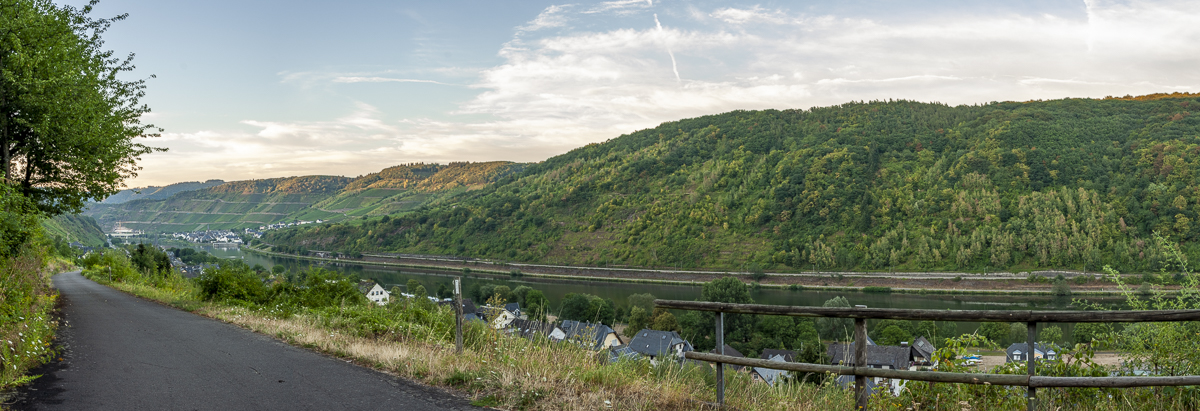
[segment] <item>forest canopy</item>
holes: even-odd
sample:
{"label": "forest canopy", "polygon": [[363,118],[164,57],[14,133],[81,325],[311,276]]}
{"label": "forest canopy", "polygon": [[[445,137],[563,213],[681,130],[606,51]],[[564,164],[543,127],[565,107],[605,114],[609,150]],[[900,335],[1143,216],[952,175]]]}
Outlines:
{"label": "forest canopy", "polygon": [[1148,98],[1072,99],[959,106],[902,101],[859,102],[804,110],[739,111],[671,122],[559,155],[441,205],[388,219],[275,231],[264,240],[284,247],[347,252],[386,251],[453,255],[568,264],[787,270],[835,269],[882,270],[1014,270],[1038,268],[1099,269],[1106,263],[1122,271],[1158,271],[1163,259],[1148,241],[1154,231],[1168,237],[1194,258],[1200,256],[1200,119],[1190,111],[1200,109],[1200,96],[1163,94]]}

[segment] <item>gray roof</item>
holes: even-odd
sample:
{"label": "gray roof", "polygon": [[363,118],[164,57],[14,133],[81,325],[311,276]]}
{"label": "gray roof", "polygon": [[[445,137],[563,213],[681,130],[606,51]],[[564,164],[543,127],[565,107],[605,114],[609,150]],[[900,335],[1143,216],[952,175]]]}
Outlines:
{"label": "gray roof", "polygon": [[935,348],[932,343],[928,341],[925,337],[918,337],[911,343],[912,354],[915,356],[919,356],[926,359],[931,359]]}
{"label": "gray roof", "polygon": [[642,355],[653,357],[665,355],[670,355],[675,352],[672,348],[679,344],[683,344],[683,352],[693,351],[692,345],[677,333],[673,331],[662,331],[646,329],[637,332],[634,337],[630,340],[628,345],[636,352]]}
{"label": "gray roof", "polygon": [[520,316],[521,311],[520,304],[515,302],[511,303],[507,303],[504,307],[508,311]]}
{"label": "gray roof", "polygon": [[560,327],[563,331],[565,335],[565,340],[587,342],[588,348],[595,349],[603,348],[604,341],[608,334],[615,333],[613,329],[603,324],[577,321],[571,320],[566,320],[561,323]]}
{"label": "gray roof", "polygon": [[[469,298],[463,298],[463,313],[466,314],[473,313],[477,313],[478,310],[473,301]],[[452,307],[454,303],[453,299],[439,301],[437,305],[446,305]]]}
{"label": "gray roof", "polygon": [[[866,345],[867,366],[877,367],[888,366],[894,369],[908,369],[911,364],[910,357],[911,351],[910,347],[892,346]],[[854,343],[847,344],[843,343],[831,343],[827,352],[833,365],[854,365]]]}
{"label": "gray roof", "polygon": [[629,345],[622,345],[613,347],[608,349],[609,356],[609,360],[614,363],[624,359],[635,360],[641,357],[638,353],[632,350]]}
{"label": "gray roof", "polygon": [[553,331],[554,327],[552,323],[544,323],[540,321],[523,319],[516,319],[508,325],[510,329],[515,329],[522,337],[529,338],[540,335],[541,336],[547,336]]}
{"label": "gray roof", "polygon": [[[787,371],[762,367],[754,367],[753,372],[757,374],[768,384],[773,386],[775,382],[788,372]],[[768,361],[777,362],[787,362],[782,355],[777,355],[768,358]]]}
{"label": "gray roof", "polygon": [[[724,353],[723,355],[742,358],[745,358],[744,354],[725,343],[724,348]],[[727,367],[735,371],[742,370],[743,366],[731,364],[726,364]],[[710,352],[717,353],[717,350],[715,348]]]}
{"label": "gray roof", "polygon": [[[1028,353],[1028,343],[1012,343],[1006,350],[1006,361],[1013,361],[1015,351],[1020,350],[1023,356]],[[1035,344],[1035,349],[1039,352],[1043,353],[1044,357],[1049,352],[1053,352],[1057,353],[1058,350],[1051,346],[1039,342]],[[1023,360],[1028,357],[1022,357]]]}
{"label": "gray roof", "polygon": [[369,280],[361,280],[357,286],[359,291],[364,294],[368,292],[376,286],[376,282]]}
{"label": "gray roof", "polygon": [[781,356],[785,362],[793,362],[797,353],[797,352],[793,350],[771,349],[764,349],[761,354],[760,358],[769,360],[775,356]]}

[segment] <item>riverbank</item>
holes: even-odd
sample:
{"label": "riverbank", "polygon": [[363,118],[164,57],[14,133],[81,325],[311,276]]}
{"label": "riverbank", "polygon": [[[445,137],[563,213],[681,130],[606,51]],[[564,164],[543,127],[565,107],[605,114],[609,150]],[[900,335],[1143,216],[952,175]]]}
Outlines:
{"label": "riverbank", "polygon": [[903,293],[914,294],[1055,296],[1050,279],[1060,275],[1069,280],[1071,295],[1088,296],[1112,296],[1122,294],[1116,285],[1104,279],[1100,273],[1064,271],[1035,271],[1031,273],[885,273],[849,272],[763,273],[757,282],[751,273],[684,270],[661,270],[626,268],[584,267],[499,262],[466,258],[410,255],[366,254],[360,259],[348,259],[278,253],[261,248],[243,246],[243,250],[263,255],[337,263],[443,270],[457,270],[468,274],[509,277],[522,276],[551,279],[696,286],[726,276],[736,276],[759,287],[798,290]]}

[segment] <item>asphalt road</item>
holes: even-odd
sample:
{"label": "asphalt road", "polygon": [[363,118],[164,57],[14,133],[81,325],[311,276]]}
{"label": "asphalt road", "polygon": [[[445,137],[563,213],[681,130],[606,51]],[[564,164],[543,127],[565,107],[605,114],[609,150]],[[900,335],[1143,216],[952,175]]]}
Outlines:
{"label": "asphalt road", "polygon": [[12,407],[18,410],[361,410],[395,409],[420,411],[477,409],[466,400],[435,389],[295,347],[241,328],[137,298],[85,279],[77,272],[58,274],[53,279],[64,300],[62,310],[66,323],[58,332],[64,361],[52,363],[33,373],[45,375],[23,390]]}

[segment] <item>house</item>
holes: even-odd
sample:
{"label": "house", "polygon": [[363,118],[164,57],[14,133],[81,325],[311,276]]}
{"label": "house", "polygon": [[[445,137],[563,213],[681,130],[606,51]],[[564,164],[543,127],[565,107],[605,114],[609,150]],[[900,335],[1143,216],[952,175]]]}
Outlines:
{"label": "house", "polygon": [[[1014,343],[1009,346],[1006,351],[1006,362],[1027,362],[1029,352],[1027,343]],[[1053,360],[1057,360],[1057,351],[1055,347],[1041,343],[1035,343],[1034,360],[1040,359]]]}
{"label": "house", "polygon": [[552,324],[534,320],[522,319],[517,319],[509,324],[509,330],[524,338],[531,339],[540,336],[549,338],[550,334],[557,328]]}
{"label": "house", "polygon": [[[741,358],[745,358],[744,354],[725,343],[724,348],[724,355],[728,356]],[[738,365],[730,364],[726,364],[726,368],[735,371],[740,371],[745,367]],[[713,349],[710,353],[717,353],[717,349]]]}
{"label": "house", "polygon": [[504,308],[515,315],[519,318],[523,317],[521,308],[519,303],[513,302],[514,303],[509,303],[504,306]]}
{"label": "house", "polygon": [[[910,359],[911,347],[868,345],[866,349],[867,363],[864,365],[874,368],[907,370],[911,365]],[[833,365],[857,366],[854,362],[854,351],[855,343],[831,343],[827,351]]]}
{"label": "house", "polygon": [[[462,304],[463,314],[474,314],[478,312],[478,310],[475,304],[472,299],[468,298],[462,298]],[[436,302],[439,305],[444,305],[453,307],[454,303],[454,299],[447,299]],[[413,296],[410,294],[402,294],[410,298]]]}
{"label": "house", "polygon": [[495,329],[500,330],[509,326],[514,320],[519,318],[511,312],[505,309],[500,307],[485,306],[478,309],[478,314],[489,319],[491,326]]}
{"label": "house", "polygon": [[[787,373],[787,371],[762,367],[753,367],[750,373],[752,380],[757,381],[764,382],[771,386],[782,379]],[[782,363],[787,362],[783,355],[776,354],[767,359],[772,362],[778,362]]]}
{"label": "house", "polygon": [[609,347],[608,351],[610,363],[615,363],[624,360],[636,360],[641,358],[641,355],[636,352],[628,345],[619,345],[617,346]]}
{"label": "house", "polygon": [[660,331],[648,329],[643,329],[635,334],[628,344],[633,351],[643,356],[651,358],[652,363],[657,359],[661,357],[671,357],[682,358],[683,353],[695,350],[693,346],[676,332],[672,331]]}
{"label": "house", "polygon": [[[905,346],[885,346],[873,345],[869,339],[866,351],[867,361],[865,365],[872,368],[907,370],[912,366],[911,355],[911,347]],[[855,366],[854,355],[855,343],[831,343],[827,352],[831,360],[832,365]],[[878,378],[868,378],[868,388],[873,390],[879,387],[887,387],[893,395],[898,395],[903,387],[903,380]],[[840,377],[836,380],[842,385],[844,380],[853,383],[853,376],[847,380]]]}
{"label": "house", "polygon": [[922,336],[915,339],[911,345],[910,350],[911,358],[910,358],[914,365],[923,365],[925,366],[932,365],[933,355],[935,348],[932,343]]}
{"label": "house", "polygon": [[599,350],[620,345],[623,343],[617,334],[612,328],[602,324],[569,320],[565,320],[559,326],[563,332],[563,336],[560,340],[574,341],[587,348],[593,350]]}
{"label": "house", "polygon": [[759,358],[769,360],[773,357],[778,355],[782,357],[785,362],[794,362],[797,352],[792,350],[776,349],[764,349],[761,354]]}
{"label": "house", "polygon": [[362,280],[358,285],[358,289],[362,293],[371,301],[379,305],[383,305],[387,304],[390,297],[390,294],[384,288],[374,281],[366,280]]}

